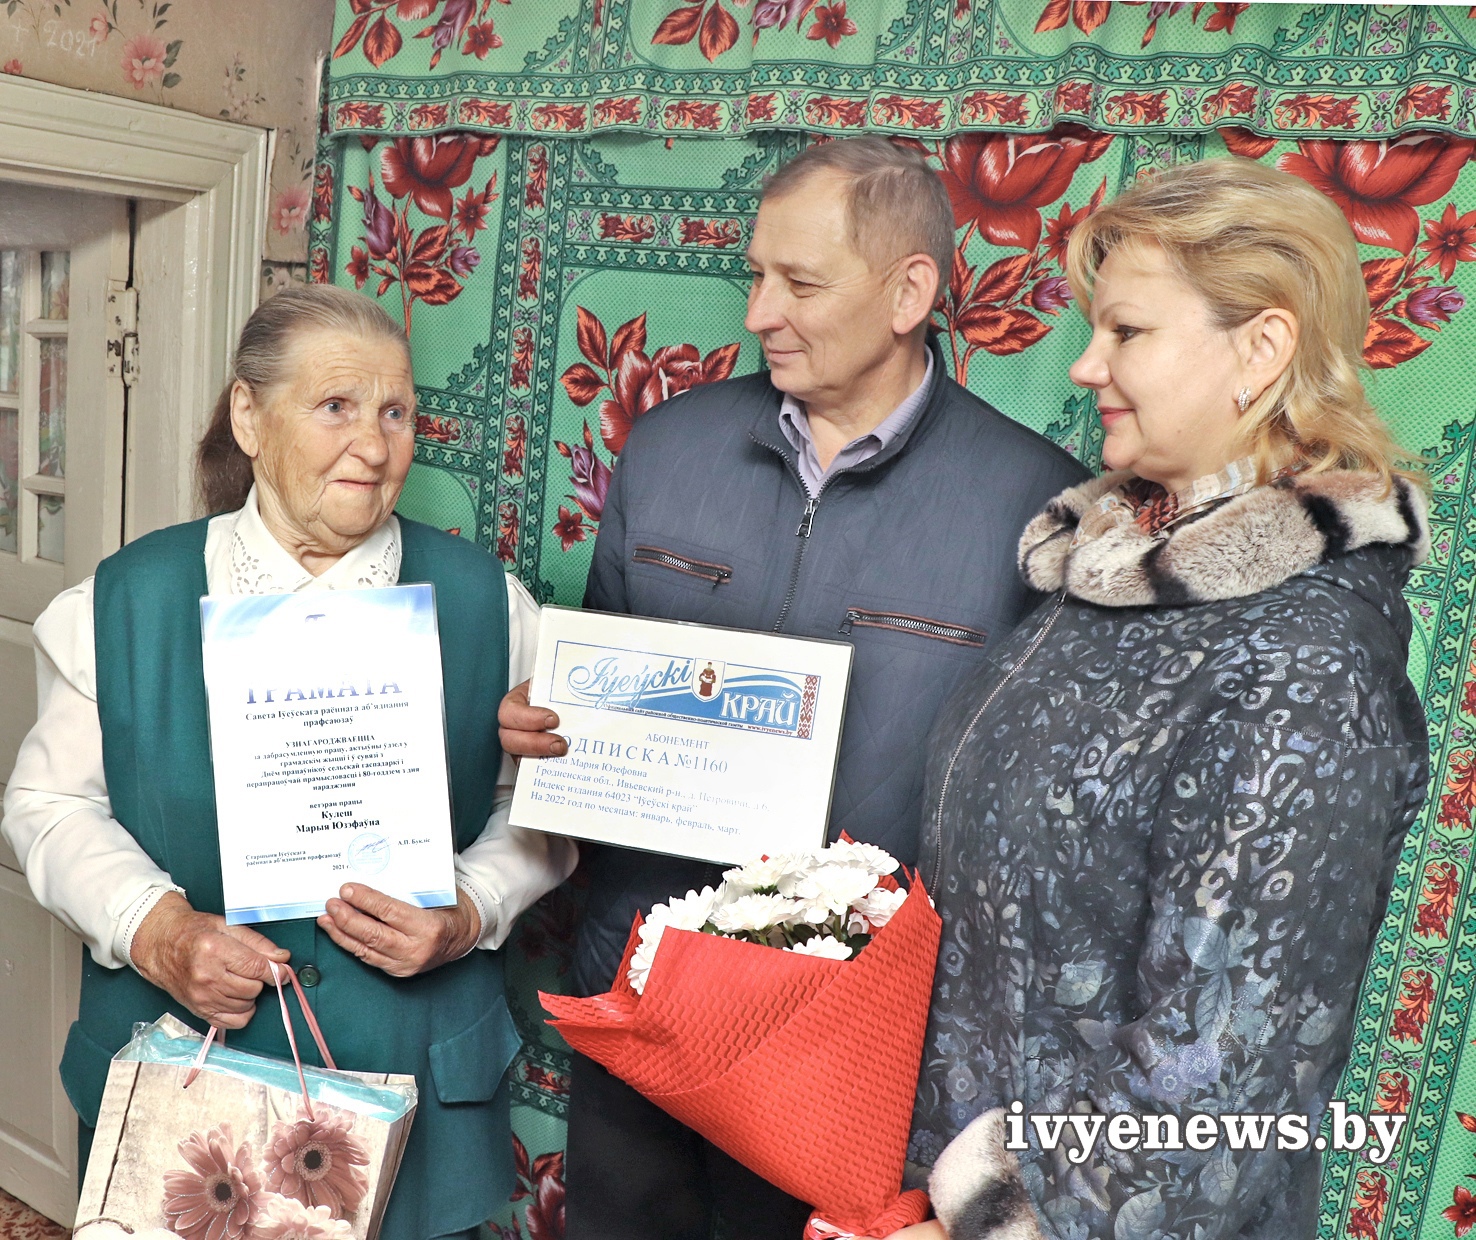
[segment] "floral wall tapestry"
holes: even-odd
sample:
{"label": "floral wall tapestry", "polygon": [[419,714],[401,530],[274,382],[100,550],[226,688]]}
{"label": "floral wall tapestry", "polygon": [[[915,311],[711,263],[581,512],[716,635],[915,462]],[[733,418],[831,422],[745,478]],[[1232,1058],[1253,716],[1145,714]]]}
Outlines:
{"label": "floral wall tapestry", "polygon": [[[417,455],[400,511],[484,544],[542,600],[578,604],[611,473],[632,423],[667,393],[759,368],[762,356],[742,326],[748,275],[743,253],[764,176],[819,134],[874,128],[905,131],[946,181],[956,210],[956,254],[936,324],[951,373],[1002,410],[1097,465],[1101,435],[1092,400],[1065,377],[1087,334],[1060,272],[1065,242],[1076,221],[1148,170],[1206,158],[1254,158],[1306,179],[1340,206],[1358,238],[1373,316],[1365,348],[1372,393],[1405,446],[1432,461],[1434,552],[1407,590],[1416,630],[1409,668],[1429,712],[1435,779],[1422,819],[1410,836],[1364,988],[1351,1061],[1340,1091],[1352,1110],[1409,1113],[1401,1144],[1390,1162],[1327,1154],[1320,1237],[1363,1240],[1464,1235],[1476,1225],[1476,1027],[1471,1007],[1476,935],[1470,852],[1476,795],[1476,404],[1476,255],[1475,20],[1458,8],[938,0],[750,0],[569,0],[562,5],[472,0],[339,0],[311,211],[311,277],[364,290],[410,326],[420,400]],[[507,955],[514,1012],[526,1039],[511,1085],[520,1188],[492,1229],[498,1237],[561,1237],[567,1052],[544,1025],[533,992],[563,985],[578,879],[526,916]],[[832,113],[814,103],[845,81],[864,106]],[[907,56],[916,68],[905,93],[940,111],[892,108]]]}
{"label": "floral wall tapestry", "polygon": [[451,128],[549,134],[739,135],[778,128],[837,134],[863,130],[940,135],[971,130],[1039,131],[1069,119],[1109,132],[1192,131],[1232,122],[1266,132],[1387,135],[1435,125],[1468,132],[1476,113],[1476,47],[1466,6],[1303,5],[1226,3],[1107,3],[1102,0],[550,0],[491,4],[488,0],[339,0],[328,120],[334,132],[402,132]]}

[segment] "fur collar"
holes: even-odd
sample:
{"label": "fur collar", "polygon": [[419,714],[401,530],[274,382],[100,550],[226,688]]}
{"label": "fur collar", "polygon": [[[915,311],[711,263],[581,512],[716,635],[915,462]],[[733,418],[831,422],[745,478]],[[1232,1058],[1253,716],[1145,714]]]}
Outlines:
{"label": "fur collar", "polygon": [[1044,1240],[1015,1155],[1005,1144],[1006,1124],[1004,1108],[994,1108],[975,1118],[940,1154],[929,1177],[929,1194],[935,1212],[951,1240]]}
{"label": "fur collar", "polygon": [[1115,607],[1168,605],[1242,597],[1259,593],[1352,550],[1375,544],[1409,547],[1415,565],[1428,555],[1429,536],[1424,495],[1406,479],[1398,477],[1387,495],[1373,473],[1329,470],[1318,474],[1288,477],[1233,498],[1203,515],[1151,537],[1131,522],[1072,548],[1072,539],[1083,513],[1102,495],[1131,477],[1125,472],[1111,473],[1063,492],[1026,526],[1019,545],[1018,565],[1028,585],[1045,593],[1061,590],[1090,603]]}

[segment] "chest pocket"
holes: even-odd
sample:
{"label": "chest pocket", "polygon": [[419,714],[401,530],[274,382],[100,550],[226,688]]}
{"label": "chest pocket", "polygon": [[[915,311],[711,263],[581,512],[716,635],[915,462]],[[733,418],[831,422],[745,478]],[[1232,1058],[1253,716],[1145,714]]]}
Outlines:
{"label": "chest pocket", "polygon": [[642,544],[634,546],[631,556],[632,564],[654,566],[681,574],[709,587],[715,587],[729,583],[733,576],[732,566],[712,561],[688,556],[664,547]]}
{"label": "chest pocket", "polygon": [[982,629],[906,613],[874,610],[848,606],[839,632],[850,635],[856,627],[882,630],[887,632],[912,635],[958,646],[981,649],[987,644],[988,634]]}
{"label": "chest pocket", "polygon": [[762,574],[752,561],[742,558],[732,548],[697,543],[655,532],[634,531],[629,535],[625,574],[628,610],[633,614],[733,627],[767,627],[762,620]]}

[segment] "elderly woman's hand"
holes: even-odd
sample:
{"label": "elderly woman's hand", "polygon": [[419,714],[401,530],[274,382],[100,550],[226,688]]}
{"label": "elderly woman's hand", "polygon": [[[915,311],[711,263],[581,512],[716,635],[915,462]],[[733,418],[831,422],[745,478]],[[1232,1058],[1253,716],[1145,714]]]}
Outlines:
{"label": "elderly woman's hand", "polygon": [[129,952],[135,968],[146,980],[166,991],[199,1018],[224,1029],[242,1029],[255,1013],[255,1001],[264,984],[272,982],[270,962],[287,963],[291,954],[247,926],[227,926],[222,916],[197,912],[178,892],[169,892],[157,902],[136,931]]}
{"label": "elderly woman's hand", "polygon": [[340,946],[365,962],[395,977],[412,977],[469,953],[483,932],[480,915],[465,891],[458,888],[455,907],[425,909],[400,901],[360,883],[342,886],[339,898],[327,901],[326,913],[317,920],[320,927]]}

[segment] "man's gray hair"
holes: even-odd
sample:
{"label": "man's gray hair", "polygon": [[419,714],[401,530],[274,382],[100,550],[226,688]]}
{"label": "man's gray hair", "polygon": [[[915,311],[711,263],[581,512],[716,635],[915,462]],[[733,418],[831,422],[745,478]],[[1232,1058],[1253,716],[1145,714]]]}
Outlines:
{"label": "man's gray hair", "polygon": [[847,210],[852,243],[876,270],[900,258],[917,252],[931,256],[939,267],[939,293],[948,286],[954,250],[954,214],[947,189],[916,147],[900,145],[875,134],[820,143],[807,148],[766,180],[763,197],[783,197],[797,190],[816,174],[835,171],[848,181]]}

